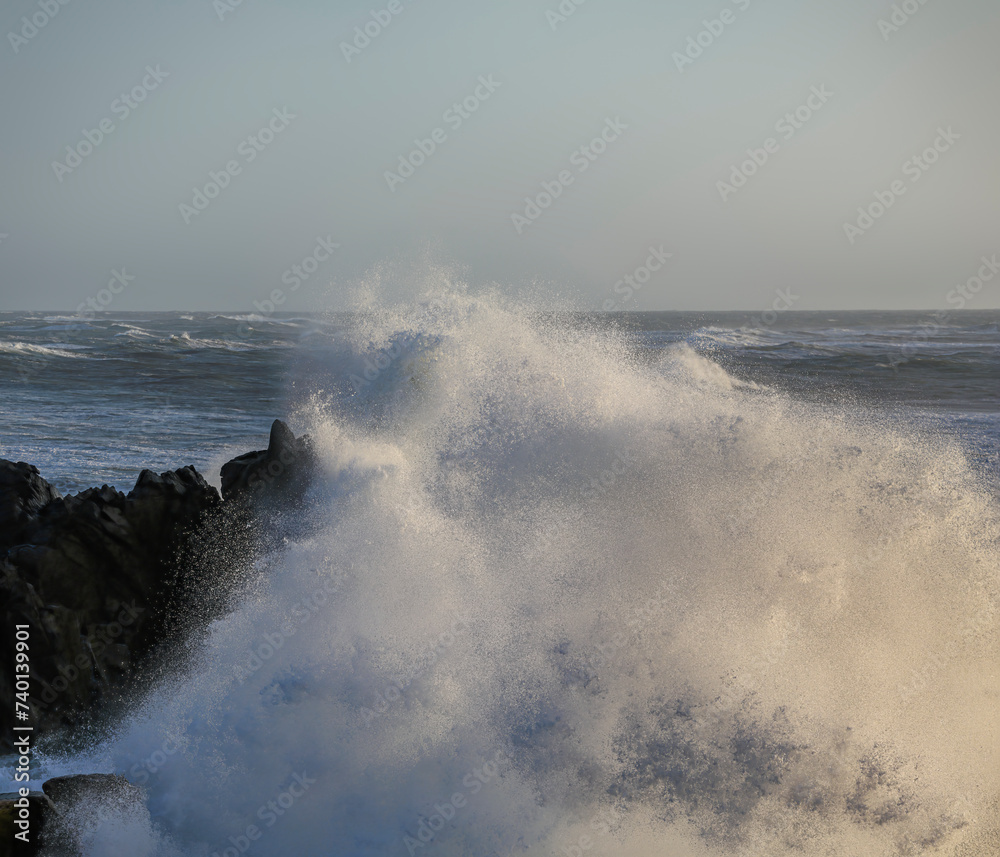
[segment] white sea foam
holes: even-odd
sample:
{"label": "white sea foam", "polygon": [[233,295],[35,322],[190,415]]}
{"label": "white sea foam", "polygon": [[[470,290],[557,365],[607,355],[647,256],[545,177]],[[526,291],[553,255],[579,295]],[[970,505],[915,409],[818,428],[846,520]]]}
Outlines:
{"label": "white sea foam", "polygon": [[[84,756],[50,763],[53,771],[116,769],[147,788],[149,812],[170,845],[132,824],[135,853],[231,854],[255,827],[252,855],[669,855],[988,854],[996,844],[998,780],[997,693],[998,505],[980,485],[957,447],[833,407],[825,408],[738,383],[714,363],[682,345],[648,366],[623,336],[544,323],[498,299],[448,298],[442,308],[372,312],[358,319],[327,368],[350,394],[334,400],[319,396],[297,418],[314,436],[325,468],[312,496],[316,535],[289,545],[233,613],[215,624],[195,669],[156,692],[116,739]],[[370,360],[377,370],[356,392],[346,380]]]}
{"label": "white sea foam", "polygon": [[212,339],[193,337],[186,331],[178,335],[170,335],[166,340],[173,344],[179,344],[192,349],[235,351],[251,351],[263,346],[246,341],[226,339]]}
{"label": "white sea foam", "polygon": [[35,355],[51,357],[78,358],[85,358],[88,356],[80,352],[90,350],[85,346],[66,344],[58,344],[46,346],[14,340],[12,341],[0,341],[0,353],[19,355]]}

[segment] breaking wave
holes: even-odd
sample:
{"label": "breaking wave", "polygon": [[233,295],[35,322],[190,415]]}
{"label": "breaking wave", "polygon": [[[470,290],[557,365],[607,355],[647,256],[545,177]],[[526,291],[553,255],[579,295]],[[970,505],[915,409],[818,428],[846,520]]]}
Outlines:
{"label": "breaking wave", "polygon": [[[128,821],[133,854],[380,855],[873,855],[996,853],[1000,746],[994,721],[997,702],[998,503],[970,467],[956,442],[838,405],[822,406],[739,381],[683,344],[652,361],[639,355],[628,335],[548,319],[498,298],[446,297],[415,308],[384,309],[359,316],[306,374],[315,394],[297,413],[297,427],[312,432],[324,465],[311,502],[312,532],[260,561],[261,575],[228,616],[215,623],[194,668],[163,685],[112,741],[71,759],[48,759],[50,770],[119,770],[145,789],[150,823]],[[110,822],[91,836],[91,854],[111,853],[120,831]]]}

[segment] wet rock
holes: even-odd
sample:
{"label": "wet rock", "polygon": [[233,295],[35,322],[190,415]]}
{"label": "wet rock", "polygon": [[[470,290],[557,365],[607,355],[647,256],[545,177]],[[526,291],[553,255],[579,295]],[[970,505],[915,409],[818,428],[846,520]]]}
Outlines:
{"label": "wet rock", "polygon": [[[77,722],[80,714],[114,687],[127,684],[129,664],[141,660],[160,641],[167,617],[164,612],[177,577],[174,558],[207,516],[221,505],[218,493],[191,466],[166,474],[143,471],[129,495],[104,486],[63,498],[46,494],[34,468],[20,469],[21,485],[7,485],[10,494],[21,499],[18,543],[8,548],[0,564],[0,612],[5,626],[28,625],[33,723],[40,732]],[[13,638],[0,640],[0,706],[12,711],[14,699]],[[0,471],[12,473],[6,462],[0,462]],[[24,510],[36,509],[29,518]]]}
{"label": "wet rock", "polygon": [[[298,511],[313,473],[315,458],[309,437],[296,438],[285,422],[274,421],[267,450],[246,453],[222,468],[223,499],[192,466],[160,474],[144,469],[129,494],[105,485],[62,498],[32,465],[0,460],[0,619],[6,628],[26,625],[29,639],[32,722],[38,735],[79,726],[108,703],[132,700],[152,681],[161,665],[176,669],[185,649],[213,619],[228,608],[230,594],[258,553],[273,549],[299,520]],[[0,708],[14,710],[15,689],[13,633],[0,637]],[[11,736],[3,734],[0,747],[12,749]]]}
{"label": "wet rock", "polygon": [[52,811],[46,817],[45,828],[41,839],[46,857],[76,857],[83,854],[85,840],[103,824],[122,820],[134,813],[144,813],[144,795],[141,789],[128,782],[123,776],[115,774],[87,774],[58,777],[48,780],[42,786],[44,794],[51,801]]}
{"label": "wet rock", "polygon": [[0,549],[5,549],[23,540],[25,536],[24,530],[26,525],[40,509],[44,508],[49,502],[60,498],[59,492],[41,477],[37,468],[23,462],[16,463],[0,459]]}
{"label": "wet rock", "polygon": [[143,795],[142,790],[128,781],[125,777],[119,774],[85,774],[56,777],[43,782],[42,791],[51,801],[57,810],[63,811],[80,801],[96,801],[111,797],[126,802],[141,800]]}
{"label": "wet rock", "polygon": [[301,500],[311,480],[315,464],[315,456],[309,435],[296,439],[290,428],[280,420],[275,420],[272,426],[267,450],[245,453],[224,465],[221,471],[223,499],[228,502],[236,500],[255,503],[264,500],[279,505],[295,504]]}

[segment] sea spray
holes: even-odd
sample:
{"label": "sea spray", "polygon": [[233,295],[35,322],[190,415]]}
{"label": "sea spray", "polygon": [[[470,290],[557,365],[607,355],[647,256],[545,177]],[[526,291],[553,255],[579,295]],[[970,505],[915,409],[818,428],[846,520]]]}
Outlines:
{"label": "sea spray", "polygon": [[[404,855],[411,837],[417,854],[478,855],[589,853],[702,855],[986,854],[997,828],[996,623],[968,619],[993,615],[998,593],[998,505],[956,444],[847,406],[811,404],[739,380],[687,345],[649,361],[626,335],[550,318],[495,298],[446,297],[436,313],[392,307],[362,316],[310,377],[321,395],[297,416],[314,437],[324,465],[310,505],[320,527],[273,558],[266,579],[230,615],[216,622],[194,669],[157,692],[114,741],[66,764],[128,771],[176,733],[180,748],[144,783],[158,836],[146,853],[204,855],[239,836],[296,772],[307,771],[317,782],[249,852],[256,855]],[[328,604],[240,682],[233,676],[258,641],[326,581],[335,592]],[[505,760],[481,792],[420,841],[420,821],[462,791],[465,777],[496,752]],[[396,343],[396,357],[358,394],[349,381],[370,354]],[[468,627],[425,668],[427,644],[449,632],[457,615]],[[372,701],[404,676],[406,691],[372,718]]]}

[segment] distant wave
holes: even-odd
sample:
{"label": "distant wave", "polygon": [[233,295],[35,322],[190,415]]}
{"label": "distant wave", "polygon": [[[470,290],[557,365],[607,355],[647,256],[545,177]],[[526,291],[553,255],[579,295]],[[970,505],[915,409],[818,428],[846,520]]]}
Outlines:
{"label": "distant wave", "polygon": [[764,386],[751,381],[739,379],[725,371],[721,366],[698,353],[690,344],[685,343],[669,348],[660,363],[665,373],[670,377],[682,383],[719,390],[765,390]]}
{"label": "distant wave", "polygon": [[46,346],[20,341],[6,341],[0,340],[0,353],[19,355],[37,355],[51,357],[74,358],[86,358],[91,355],[80,353],[89,349],[87,345],[55,344]]}
{"label": "distant wave", "polygon": [[718,345],[735,348],[751,346],[770,345],[784,340],[787,335],[760,328],[743,327],[738,329],[713,327],[702,327],[687,336],[688,342],[699,347]]}
{"label": "distant wave", "polygon": [[271,324],[285,326],[298,326],[304,324],[316,324],[317,320],[312,318],[302,317],[277,318],[272,316],[265,316],[257,314],[245,314],[243,315],[214,315],[209,318],[210,321],[215,320],[226,320],[242,322],[249,322],[259,324]]}
{"label": "distant wave", "polygon": [[251,351],[261,347],[260,345],[245,341],[230,339],[207,339],[192,337],[187,331],[177,335],[172,335],[163,341],[179,344],[191,349],[221,350],[228,351]]}
{"label": "distant wave", "polygon": [[57,315],[53,316],[46,316],[42,319],[47,322],[65,322],[70,323],[83,324],[89,327],[89,322],[80,315]]}

